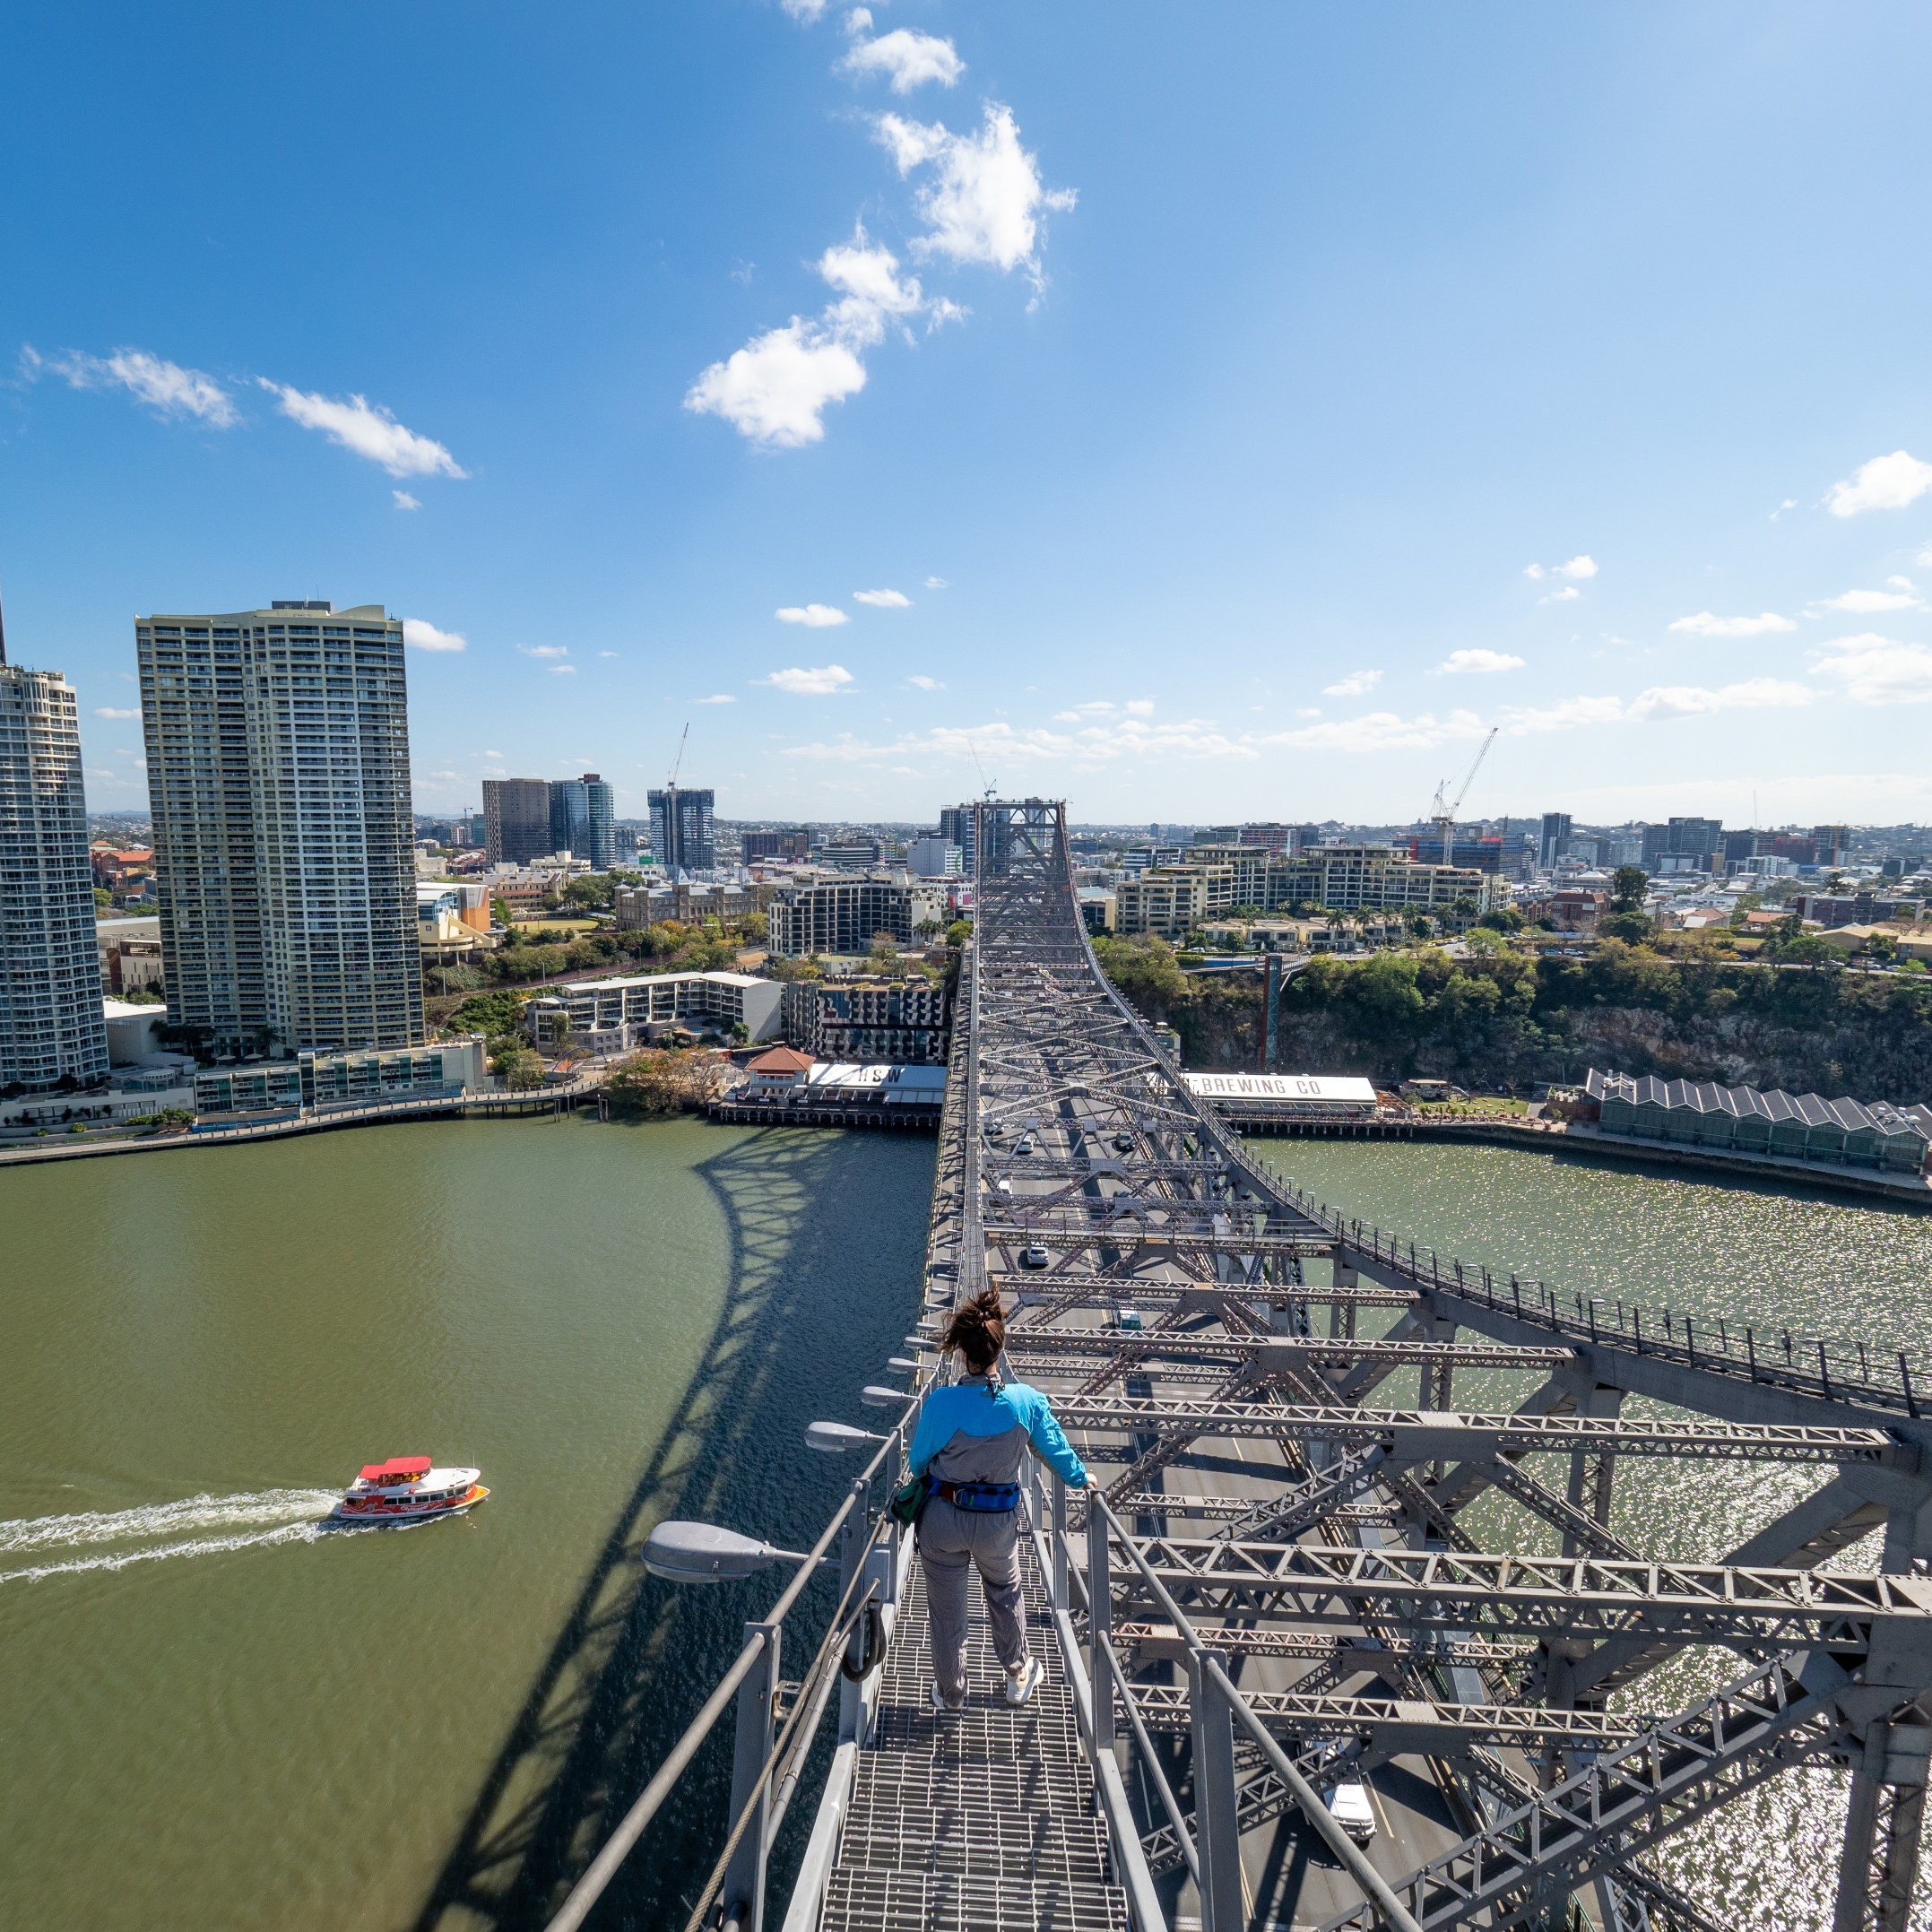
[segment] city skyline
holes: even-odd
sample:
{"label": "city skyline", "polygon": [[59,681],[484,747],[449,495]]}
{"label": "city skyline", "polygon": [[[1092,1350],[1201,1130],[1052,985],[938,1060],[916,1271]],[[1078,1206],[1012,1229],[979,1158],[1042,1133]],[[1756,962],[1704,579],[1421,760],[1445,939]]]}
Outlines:
{"label": "city skyline", "polygon": [[[918,819],[931,795],[1051,793],[1089,819],[1406,818],[1502,727],[1465,811],[1618,819],[1702,810],[1731,823],[1932,818],[1918,740],[1932,688],[1932,400],[1915,323],[1927,295],[1911,92],[1932,27],[1911,11],[1639,7],[1612,23],[1506,13],[1477,22],[1241,15],[1242,62],[1180,16],[916,5],[890,19],[745,2],[671,19],[594,9],[569,27],[489,14],[457,46],[430,21],[266,22],[232,44],[211,16],[129,23],[106,49],[56,16],[0,29],[27,99],[4,139],[18,176],[56,134],[74,159],[13,222],[0,423],[15,660],[66,673],[81,694],[91,806],[138,808],[143,781],[127,611],[238,609],[303,594],[383,603],[409,625],[421,810],[473,802],[485,775],[603,774],[631,819],[693,727],[688,765],[748,816]],[[343,95],[339,151],[274,150],[245,172],[222,155],[143,146],[137,102],[160,85],[190,113],[228,97],[265,60],[325,73],[379,67],[420,113]],[[401,304],[362,304],[316,270],[349,237],[369,284],[420,291]]]}

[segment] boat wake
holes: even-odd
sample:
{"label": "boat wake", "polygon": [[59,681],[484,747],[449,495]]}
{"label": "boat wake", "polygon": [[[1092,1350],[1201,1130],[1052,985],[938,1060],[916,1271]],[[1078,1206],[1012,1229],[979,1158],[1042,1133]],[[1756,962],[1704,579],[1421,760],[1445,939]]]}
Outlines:
{"label": "boat wake", "polygon": [[19,1567],[0,1568],[0,1585],[93,1571],[117,1571],[145,1563],[221,1553],[247,1547],[314,1540],[321,1535],[340,1493],[317,1489],[277,1489],[226,1496],[201,1495],[178,1502],[117,1512],[0,1520],[0,1564],[26,1555],[40,1559]]}

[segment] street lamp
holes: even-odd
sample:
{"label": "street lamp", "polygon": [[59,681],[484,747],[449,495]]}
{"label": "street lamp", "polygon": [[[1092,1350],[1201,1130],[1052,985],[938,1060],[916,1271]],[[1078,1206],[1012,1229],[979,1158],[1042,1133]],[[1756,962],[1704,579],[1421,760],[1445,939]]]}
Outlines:
{"label": "street lamp", "polygon": [[846,1425],[830,1421],[816,1421],[808,1425],[805,1434],[806,1446],[824,1453],[842,1453],[862,1443],[888,1442],[890,1437]]}
{"label": "street lamp", "polygon": [[767,1542],[703,1522],[673,1520],[658,1523],[653,1529],[644,1549],[644,1565],[650,1574],[670,1581],[706,1584],[742,1581],[776,1561],[807,1563],[811,1559],[801,1554],[782,1550]]}
{"label": "street lamp", "polygon": [[870,1408],[879,1408],[909,1402],[915,1399],[912,1393],[885,1385],[871,1384],[862,1388],[861,1393],[862,1405]]}

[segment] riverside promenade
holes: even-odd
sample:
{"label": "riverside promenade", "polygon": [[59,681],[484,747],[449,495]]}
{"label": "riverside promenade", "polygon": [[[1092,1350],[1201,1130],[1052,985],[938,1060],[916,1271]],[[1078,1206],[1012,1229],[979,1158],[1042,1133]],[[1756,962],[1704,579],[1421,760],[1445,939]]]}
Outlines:
{"label": "riverside promenade", "polygon": [[352,1127],[429,1119],[560,1115],[593,1096],[601,1083],[595,1076],[586,1075],[553,1087],[492,1094],[473,1093],[306,1110],[256,1121],[159,1131],[135,1136],[111,1133],[96,1139],[75,1136],[0,1148],[0,1166],[265,1140]]}

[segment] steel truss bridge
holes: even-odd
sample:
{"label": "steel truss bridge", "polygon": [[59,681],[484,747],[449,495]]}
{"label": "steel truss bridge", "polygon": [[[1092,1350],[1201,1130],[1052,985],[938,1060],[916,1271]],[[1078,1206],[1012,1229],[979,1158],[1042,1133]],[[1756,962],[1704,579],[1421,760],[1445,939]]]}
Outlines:
{"label": "steel truss bridge", "polygon": [[[738,1712],[730,1843],[691,1922],[763,1932],[767,1854],[835,1685],[839,1732],[784,1932],[1018,1932],[1026,1927],[1148,1932],[1444,1932],[1457,1927],[1711,1932],[1726,1923],[1665,1877],[1657,1848],[1772,1778],[1819,1764],[1849,1773],[1850,1806],[1833,1889],[1832,1932],[1903,1932],[1911,1924],[1932,1730],[1932,1434],[1903,1356],[1859,1349],[1857,1363],[1576,1299],[1472,1270],[1331,1212],[1279,1180],[1189,1093],[1175,1064],[1098,971],[1075,905],[1062,805],[1034,799],[978,807],[975,931],[964,965],[920,1321],[896,1387],[866,1393],[903,1411],[812,1555],[836,1564],[843,1592],[819,1652],[796,1685],[778,1676],[781,1626],[810,1570],[800,1573],[554,1924],[575,1927],[723,1711]],[[882,1512],[922,1391],[949,1372],[934,1344],[949,1307],[993,1282],[1009,1301],[1009,1372],[1047,1390],[1095,1478],[1077,1494],[1034,1468],[1022,1545],[1033,1642],[1048,1678],[1025,1711],[1004,1707],[983,1626],[975,1622],[965,1716],[932,1711],[923,1598],[909,1541]],[[1618,1464],[1631,1456],[1789,1464],[1806,1495],[1713,1562],[1659,1561],[1624,1541],[1610,1508]],[[1326,1802],[1340,1781],[1366,1781],[1380,1827],[1365,1848],[1340,1829]],[[1659,1667],[1694,1652],[1712,1690],[1685,1710],[1656,1691]],[[1877,1570],[1824,1567],[1871,1537]]]}

